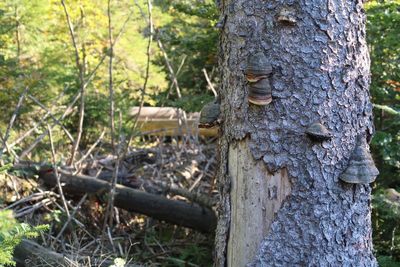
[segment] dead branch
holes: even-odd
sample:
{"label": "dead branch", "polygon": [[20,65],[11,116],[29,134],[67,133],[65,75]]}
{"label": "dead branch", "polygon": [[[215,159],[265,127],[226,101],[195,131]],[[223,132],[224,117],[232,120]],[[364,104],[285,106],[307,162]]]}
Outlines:
{"label": "dead branch", "polygon": [[5,142],[7,142],[9,135],[14,123],[19,111],[23,101],[29,89],[29,87],[26,87],[21,95],[19,99],[16,107],[13,113],[9,123],[6,130],[4,137]]}
{"label": "dead branch", "polygon": [[[43,138],[48,135],[48,130],[47,130],[39,136],[30,146],[21,153],[20,158],[21,159],[22,159],[26,156],[35,148],[38,143],[40,143]],[[76,102],[79,98],[81,94],[79,93],[78,93],[73,100],[69,105],[61,116],[60,115],[59,121],[61,121],[72,112],[74,106]],[[50,127],[52,128],[56,125],[54,124]]]}
{"label": "dead branch", "polygon": [[[48,110],[44,116],[42,116],[40,120],[34,124],[32,128],[31,128],[19,137],[18,138],[17,140],[10,144],[9,143],[9,148],[12,148],[17,145],[21,142],[26,138],[31,135],[32,132],[36,131],[40,124],[44,124],[45,120],[47,119],[50,114],[50,110]],[[58,101],[65,93],[68,88],[68,86],[66,86],[61,94],[57,96],[57,97],[51,104],[51,106],[55,106]],[[4,154],[4,150],[3,148],[3,152]]]}
{"label": "dead branch", "polygon": [[65,133],[70,140],[70,141],[74,142],[74,140],[72,136],[68,130],[62,123],[59,119],[54,116],[50,110],[41,103],[38,99],[33,96],[29,94],[27,94],[28,98],[29,98],[33,101],[41,108],[45,111],[46,111],[46,114],[51,117],[55,124],[59,125],[61,128]]}
{"label": "dead branch", "polygon": [[[109,64],[108,68],[109,76],[109,96],[110,108],[109,113],[110,119],[110,130],[111,140],[112,152],[114,156],[118,156],[115,143],[115,124],[114,115],[115,111],[114,109],[115,103],[114,99],[113,78],[113,59],[114,55],[113,42],[112,26],[111,5],[111,0],[108,0],[107,9],[108,24],[109,44]],[[104,221],[103,230],[103,234],[107,224],[112,225],[114,214],[114,204],[115,188],[116,186],[119,167],[120,160],[118,158],[115,164],[112,177],[111,185],[111,189],[109,193],[109,198],[107,202],[106,212]]]}
{"label": "dead branch", "polygon": [[205,207],[207,207],[212,208],[213,204],[212,200],[208,197],[200,193],[195,193],[185,189],[179,188],[177,185],[164,183],[157,183],[157,185],[161,187],[166,193],[170,193],[174,195],[177,195],[182,196],[195,203],[197,203]]}
{"label": "dead branch", "polygon": [[3,146],[1,150],[0,151],[0,159],[3,153],[5,147],[9,153],[11,153],[15,155],[13,156],[16,156],[15,153],[12,153],[7,143],[10,133],[10,131],[12,128],[19,111],[23,101],[29,89],[29,87],[26,87],[19,98],[17,105],[12,115],[5,132],[4,137],[0,132],[1,138],[2,143],[3,141]]}
{"label": "dead branch", "polygon": [[179,85],[177,79],[177,78],[170,62],[167,52],[166,52],[160,39],[157,36],[157,43],[162,53],[166,64],[169,72],[170,73],[170,77],[172,81],[175,86],[179,100],[182,97]]}
{"label": "dead branch", "polygon": [[54,239],[53,244],[58,241],[58,240],[67,228],[70,223],[73,219],[73,218],[78,210],[82,207],[81,206],[86,199],[87,198],[87,194],[85,194],[81,199],[72,212],[68,217],[67,221],[66,221],[61,229],[55,238],[55,241]]}
{"label": "dead branch", "polygon": [[[23,239],[19,245],[15,248],[14,255],[14,260],[17,262],[18,266],[24,266],[28,267],[33,265],[30,260],[37,258],[40,262],[44,262],[47,264],[44,266],[60,266],[64,267],[83,266],[78,262],[72,259],[75,258],[71,255],[60,254],[42,246],[33,241],[29,240]],[[103,266],[109,266],[113,264],[112,260],[103,260]],[[132,264],[128,264],[124,265],[127,267],[140,267],[140,265]],[[87,260],[88,258],[78,257],[83,260]]]}
{"label": "dead branch", "polygon": [[104,136],[105,132],[105,130],[103,129],[99,137],[95,142],[88,150],[84,156],[75,163],[78,164],[79,164],[83,162],[92,152],[98,145],[100,143]]}
{"label": "dead branch", "polygon": [[202,69],[202,70],[208,85],[210,90],[213,92],[215,98],[217,98],[218,95],[209,77],[205,68]]}
{"label": "dead branch", "polygon": [[[178,68],[176,74],[176,78],[178,78],[183,66],[184,66],[185,60],[186,62],[187,55],[184,55]],[[163,107],[165,102],[169,97],[174,86],[174,83],[172,83],[169,88],[166,96],[163,100],[163,102],[161,104],[162,108]]]}
{"label": "dead branch", "polygon": [[75,54],[75,60],[78,71],[80,90],[80,97],[79,120],[78,124],[77,135],[72,149],[71,154],[69,161],[69,165],[72,165],[73,162],[80,143],[81,138],[83,130],[83,123],[85,112],[85,87],[86,83],[84,81],[85,66],[84,65],[80,58],[75,35],[74,29],[66,6],[64,0],[60,0],[63,7],[66,18],[69,31]]}
{"label": "dead branch", "polygon": [[151,0],[147,0],[148,14],[148,24],[150,32],[149,33],[147,48],[146,54],[147,58],[146,67],[145,77],[143,85],[141,92],[141,98],[139,107],[138,114],[135,118],[133,129],[136,129],[139,116],[140,116],[144,103],[144,99],[146,92],[148,81],[150,74],[151,53],[151,46],[153,39],[153,31],[154,27],[153,26],[152,9],[152,5]]}
{"label": "dead branch", "polygon": [[[204,208],[196,204],[191,204],[181,201],[171,200],[161,196],[148,193],[117,184],[116,187],[114,206],[130,211],[146,215],[159,220],[163,220],[170,223],[190,228],[204,232],[212,233],[215,229],[216,225],[216,217],[214,212],[208,208]],[[93,194],[103,194],[112,188],[110,183],[87,176],[79,175],[72,175],[71,173],[59,170],[61,175],[60,179],[64,186],[64,191],[74,195]],[[57,179],[53,171],[41,171],[39,175],[39,179],[49,186],[55,186],[57,183]]]}
{"label": "dead branch", "polygon": [[48,131],[51,148],[52,162],[54,172],[56,176],[57,185],[59,193],[61,197],[62,202],[66,211],[67,215],[70,216],[70,213],[68,207],[67,202],[64,195],[60,180],[60,175],[56,166],[56,155],[54,147],[52,135],[52,131],[49,125],[48,126]]}
{"label": "dead branch", "polygon": [[50,250],[40,245],[33,241],[27,240],[22,240],[20,244],[15,248],[14,255],[14,260],[22,266],[32,266],[28,263],[30,259],[38,257],[39,258],[49,264],[47,266],[79,266],[79,264],[73,261],[71,256],[63,255]]}

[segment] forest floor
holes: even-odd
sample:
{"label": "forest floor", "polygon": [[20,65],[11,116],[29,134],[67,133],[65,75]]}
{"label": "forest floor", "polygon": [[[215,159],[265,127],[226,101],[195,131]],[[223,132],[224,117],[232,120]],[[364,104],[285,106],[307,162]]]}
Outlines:
{"label": "forest floor", "polygon": [[[5,200],[1,208],[12,209],[19,221],[34,225],[49,224],[49,231],[41,233],[40,237],[31,241],[25,241],[16,249],[17,262],[25,261],[29,266],[59,266],[63,264],[71,266],[126,266],[118,261],[124,262],[128,266],[212,266],[213,234],[204,234],[199,231],[175,225],[111,205],[111,213],[108,208],[113,193],[101,191],[78,194],[68,192],[68,183],[59,183],[65,190],[59,190],[57,186],[50,187],[41,180],[36,170],[45,168],[43,163],[24,162],[0,175],[0,198]],[[74,167],[57,166],[57,178],[69,169],[73,175],[83,175],[111,183],[113,177],[117,177],[118,184],[172,200],[181,201],[213,210],[217,199],[217,193],[215,177],[216,167],[216,143],[211,139],[199,141],[194,139],[154,138],[145,141],[146,147],[130,147],[124,157],[119,159],[107,153],[101,145],[92,151],[89,156]],[[38,250],[25,248],[34,245]],[[118,176],[114,171],[118,165]]]}

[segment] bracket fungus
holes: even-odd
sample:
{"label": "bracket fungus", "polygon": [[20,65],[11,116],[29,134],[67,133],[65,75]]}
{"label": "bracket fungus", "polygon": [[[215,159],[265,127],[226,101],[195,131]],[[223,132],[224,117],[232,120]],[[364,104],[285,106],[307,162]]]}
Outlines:
{"label": "bracket fungus", "polygon": [[269,78],[272,73],[272,67],[268,60],[262,52],[260,52],[249,56],[247,63],[247,67],[245,73],[246,79],[249,85],[249,92],[248,99],[250,103],[257,105],[266,105],[272,102],[272,92],[270,83]]}
{"label": "bracket fungus", "polygon": [[200,113],[199,123],[198,126],[200,128],[211,128],[216,126],[219,124],[220,112],[220,105],[218,101],[214,99],[214,101],[207,103],[202,109]]}
{"label": "bracket fungus", "polygon": [[295,14],[295,9],[291,7],[285,7],[281,9],[277,17],[278,22],[279,22],[284,25],[289,26],[294,26],[297,22],[297,20]]}
{"label": "bracket fungus", "polygon": [[331,134],[324,125],[318,122],[311,124],[305,131],[309,138],[314,141],[318,141],[320,142],[328,140],[332,138],[332,136]]}
{"label": "bracket fungus", "polygon": [[348,166],[345,171],[341,174],[339,178],[343,181],[347,183],[356,184],[366,184],[374,182],[379,172],[375,165],[371,155],[368,149],[368,145],[365,137],[360,135],[357,139],[355,148],[350,158]]}

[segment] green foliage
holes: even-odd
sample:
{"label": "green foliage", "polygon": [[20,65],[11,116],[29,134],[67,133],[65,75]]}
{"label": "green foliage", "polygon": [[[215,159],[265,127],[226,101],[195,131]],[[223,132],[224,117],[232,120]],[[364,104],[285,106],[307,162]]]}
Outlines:
{"label": "green foliage", "polygon": [[391,187],[400,186],[400,122],[400,68],[399,64],[400,46],[399,38],[400,34],[400,0],[392,0],[383,2],[373,1],[369,2],[366,7],[368,16],[367,31],[368,45],[369,43],[372,64],[371,65],[372,80],[371,89],[372,99],[374,103],[375,118],[375,122],[377,133],[372,143],[372,148],[378,159],[383,179],[386,175],[391,175],[390,180],[380,179],[380,181]]}
{"label": "green foliage", "polygon": [[43,225],[32,227],[27,224],[23,223],[18,223],[13,217],[11,211],[5,210],[0,212],[0,266],[10,265],[14,266],[15,264],[12,258],[12,254],[16,246],[20,243],[23,238],[33,238],[37,237],[39,232],[45,231],[48,229],[48,225]]}
{"label": "green foliage", "polygon": [[400,57],[400,44],[399,40],[400,32],[400,0],[390,0],[388,1],[371,1],[366,4],[368,18],[367,29],[367,38],[370,49],[372,78],[371,89],[372,100],[374,104],[374,109],[376,133],[372,141],[371,146],[380,173],[374,192],[373,209],[374,245],[378,255],[378,259],[381,266],[400,266],[400,256],[400,210],[398,205],[390,201],[385,193],[387,188],[400,189]]}
{"label": "green foliage", "polygon": [[383,190],[379,190],[374,194],[373,203],[373,214],[375,230],[375,249],[380,253],[378,254],[389,255],[398,259],[398,255],[400,255],[400,236],[398,226],[399,228],[400,214],[400,200],[396,201],[391,200],[389,195],[387,191]]}
{"label": "green foliage", "polygon": [[[199,246],[195,245],[191,245],[182,250],[182,251],[179,257],[181,260],[189,262],[195,262],[201,264],[201,266],[212,266],[212,255],[210,255],[210,250],[204,247]],[[177,265],[180,266],[186,266],[185,264],[181,263]]]}
{"label": "green foliage", "polygon": [[213,96],[209,94],[203,94],[196,94],[191,96],[187,95],[185,95],[180,99],[169,99],[165,101],[165,106],[179,107],[187,111],[197,111],[203,107],[206,104],[210,102],[214,99],[214,96]]}
{"label": "green foliage", "polygon": [[[193,243],[175,250],[168,251],[168,255],[164,259],[165,263],[161,266],[202,266],[206,267],[208,266],[212,266],[212,252],[211,245],[212,241],[208,239],[208,243]],[[150,246],[152,245],[156,246],[161,244],[162,245],[174,244],[179,238],[178,237],[184,233],[179,231],[178,231],[169,225],[164,225],[159,227],[149,228],[147,230],[144,237],[144,243]],[[193,237],[186,236],[185,239],[196,238],[196,236],[191,236]],[[151,257],[151,253],[150,255],[146,257]]]}
{"label": "green foliage", "polygon": [[[189,111],[200,110],[204,103],[205,95],[213,96],[211,92],[207,90],[207,82],[201,69],[205,68],[213,82],[217,82],[216,76],[217,62],[217,48],[218,30],[213,26],[217,23],[218,15],[217,10],[213,0],[202,1],[174,0],[154,1],[161,9],[164,12],[171,16],[171,20],[160,28],[157,36],[163,43],[174,67],[176,72],[183,59],[185,59],[184,63],[178,75],[178,81],[182,91],[183,98],[179,101],[176,97],[172,98],[175,102],[169,100],[168,105],[181,107]],[[164,60],[161,56],[157,61],[160,66],[165,66]],[[165,72],[168,72],[165,67]]]}
{"label": "green foliage", "polygon": [[[55,117],[60,117],[64,110],[54,108],[57,106],[66,107],[78,93],[81,87],[75,59],[75,52],[62,4],[57,0],[8,0],[0,2],[0,91],[0,129],[6,127],[21,93],[27,85],[30,93],[46,106],[51,108]],[[97,138],[100,130],[109,125],[108,76],[109,52],[107,2],[96,0],[85,1],[75,0],[65,1],[75,35],[77,49],[85,81],[90,80],[86,87],[85,128],[83,134],[83,146]],[[114,47],[113,74],[116,107],[122,112],[139,103],[147,61],[146,51],[147,47],[147,37],[143,33],[147,25],[141,13],[146,11],[146,1],[137,1],[137,7],[131,0],[112,2],[112,24],[113,38],[117,39]],[[156,105],[153,96],[167,89],[166,76],[161,67],[150,62],[150,75],[144,100],[146,105]],[[45,111],[27,97],[18,117],[15,129],[21,129],[32,121],[39,121]],[[64,121],[66,127],[72,134],[76,133],[79,113],[79,101],[71,113]],[[154,42],[150,53],[153,59],[160,55],[157,46]],[[166,17],[155,8],[154,13],[154,21],[161,21],[159,17]],[[50,103],[66,88],[65,95],[54,105]],[[56,139],[66,139],[62,131]],[[124,115],[124,126],[131,119]],[[42,132],[47,128],[43,124],[38,130]]]}
{"label": "green foliage", "polygon": [[400,262],[399,261],[395,261],[392,257],[388,256],[378,256],[377,259],[380,267],[396,267],[400,266]]}
{"label": "green foliage", "polygon": [[[75,56],[76,52],[72,42],[63,7],[59,0],[7,0],[0,2],[0,98],[0,130],[4,130],[25,87],[29,87],[29,93],[50,109],[55,117],[60,117],[81,88]],[[213,0],[199,1],[175,0],[162,1],[154,0],[153,17],[156,32],[150,51],[151,58],[149,67],[150,73],[144,98],[144,104],[151,106],[157,105],[181,107],[189,111],[198,111],[207,102],[213,98],[211,91],[207,90],[207,82],[201,69],[205,68],[213,83],[216,83],[216,58],[218,30],[214,28],[218,15]],[[90,80],[86,87],[84,129],[81,144],[81,149],[95,141],[103,128],[109,128],[109,81],[108,76],[109,52],[107,3],[100,0],[69,0],[65,2],[70,17],[85,81]],[[147,1],[143,0],[132,1],[124,0],[112,3],[112,32],[115,40],[113,66],[113,87],[115,92],[116,120],[122,119],[122,131],[126,133],[131,130],[132,122],[128,110],[140,102],[147,64],[147,49],[149,33],[147,17]],[[9,141],[15,140],[21,130],[40,120],[46,112],[29,98],[25,98]],[[178,75],[178,79],[183,98],[178,99],[174,88],[170,89],[169,75],[164,58],[157,44],[160,38],[176,73],[183,59],[186,59]],[[75,105],[72,113],[63,120],[63,124],[74,137],[77,133],[79,117],[79,100]],[[39,145],[37,154],[31,155],[32,159],[40,160],[49,156],[42,152],[47,150],[47,146]],[[63,131],[56,127],[53,134],[56,145],[59,140],[68,140]],[[27,147],[38,136],[30,136],[20,147]],[[41,134],[47,129],[45,124],[41,124],[36,134]],[[65,90],[65,95],[57,102],[53,104],[53,100]],[[54,124],[50,119],[46,123]]]}

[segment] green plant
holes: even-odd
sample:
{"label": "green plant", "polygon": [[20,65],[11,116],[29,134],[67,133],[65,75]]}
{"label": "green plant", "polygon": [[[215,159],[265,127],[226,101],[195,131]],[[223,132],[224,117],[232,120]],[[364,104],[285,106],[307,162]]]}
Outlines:
{"label": "green plant", "polygon": [[400,266],[400,262],[393,259],[392,257],[388,256],[378,256],[377,259],[380,267],[398,267]]}
{"label": "green plant", "polygon": [[400,44],[398,40],[400,33],[400,0],[390,0],[388,1],[370,1],[365,5],[367,13],[367,39],[370,51],[372,80],[371,85],[371,94],[374,105],[374,110],[376,133],[371,143],[371,148],[380,173],[374,189],[372,222],[374,229],[373,233],[374,245],[380,266],[399,266],[400,256],[400,231],[399,227],[400,215],[399,207],[388,200],[386,194],[388,188],[400,189],[400,63]]}
{"label": "green plant", "polygon": [[395,188],[400,186],[400,57],[400,45],[398,38],[400,35],[400,2],[399,0],[391,0],[387,1],[371,1],[366,4],[366,8],[368,17],[367,28],[367,39],[370,50],[372,82],[371,83],[371,94],[374,105],[374,109],[376,133],[371,145],[373,151],[381,173],[378,186],[384,188],[391,187]]}
{"label": "green plant", "polygon": [[[162,42],[176,72],[184,59],[184,63],[177,77],[182,95],[182,99],[177,99],[173,90],[167,105],[180,107],[188,111],[199,111],[204,104],[204,98],[212,99],[212,95],[211,91],[207,90],[207,83],[202,70],[204,68],[207,72],[212,82],[217,84],[217,50],[218,30],[215,26],[218,20],[218,11],[213,0],[198,1],[180,0],[156,0],[154,3],[164,12],[173,18],[158,29],[157,36]],[[166,73],[168,73],[163,57],[159,56],[156,60],[157,64],[164,67]],[[161,98],[165,99],[166,95],[162,93]]]}
{"label": "green plant", "polygon": [[[193,244],[182,250],[180,254],[179,258],[184,261],[191,262],[198,264],[201,266],[212,266],[212,255],[210,254],[210,250],[205,247],[199,246]],[[187,266],[184,264],[180,265],[183,266]]]}
{"label": "green plant", "polygon": [[48,230],[48,225],[41,225],[33,227],[25,223],[19,223],[13,218],[11,210],[4,210],[0,212],[0,266],[4,266],[8,265],[15,266],[15,262],[13,260],[12,255],[15,247],[20,243],[23,238],[33,238],[37,237],[39,232]]}

